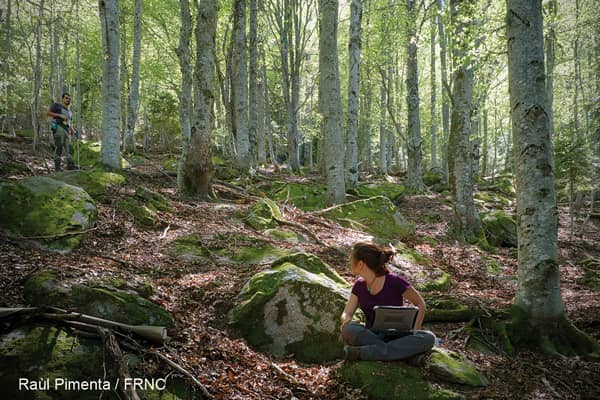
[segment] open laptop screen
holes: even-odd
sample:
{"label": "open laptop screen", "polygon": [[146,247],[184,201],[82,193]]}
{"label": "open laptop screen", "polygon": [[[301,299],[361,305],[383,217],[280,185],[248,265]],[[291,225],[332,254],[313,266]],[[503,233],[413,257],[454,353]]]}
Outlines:
{"label": "open laptop screen", "polygon": [[374,321],[371,329],[377,331],[382,331],[393,330],[401,332],[408,332],[413,329],[416,318],[419,309],[415,307],[399,306],[375,306],[373,309],[375,314]]}

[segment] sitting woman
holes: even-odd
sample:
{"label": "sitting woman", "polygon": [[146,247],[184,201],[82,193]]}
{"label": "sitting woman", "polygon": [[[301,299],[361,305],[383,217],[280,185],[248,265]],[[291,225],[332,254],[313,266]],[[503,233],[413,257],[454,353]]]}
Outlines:
{"label": "sitting woman", "polygon": [[[346,359],[377,360],[383,361],[406,360],[414,364],[421,364],[424,360],[423,353],[431,350],[435,342],[435,335],[429,331],[421,330],[426,309],[424,300],[418,292],[403,278],[389,270],[386,264],[396,254],[394,249],[364,242],[355,244],[350,260],[352,273],[360,277],[353,286],[350,297],[343,312],[341,330]],[[387,340],[384,333],[371,330],[374,320],[374,306],[402,306],[404,297],[419,309],[418,310],[412,334]],[[352,320],[354,313],[359,305],[366,317],[366,326]]]}

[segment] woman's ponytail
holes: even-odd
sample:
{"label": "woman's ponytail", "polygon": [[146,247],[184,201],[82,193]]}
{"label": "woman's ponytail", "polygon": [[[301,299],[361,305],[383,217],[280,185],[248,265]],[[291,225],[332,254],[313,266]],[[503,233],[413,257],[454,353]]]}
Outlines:
{"label": "woman's ponytail", "polygon": [[354,245],[352,256],[353,260],[358,261],[363,261],[378,277],[386,274],[390,271],[387,264],[394,256],[397,252],[393,246],[387,247],[383,247],[373,243],[367,242],[361,242]]}

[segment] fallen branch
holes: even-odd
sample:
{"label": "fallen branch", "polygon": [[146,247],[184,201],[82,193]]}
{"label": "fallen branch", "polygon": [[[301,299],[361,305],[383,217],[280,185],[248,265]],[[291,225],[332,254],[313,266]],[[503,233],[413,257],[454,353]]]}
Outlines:
{"label": "fallen branch", "polygon": [[126,363],[123,358],[123,354],[119,346],[117,339],[111,331],[105,328],[98,327],[97,331],[101,338],[105,348],[112,357],[116,365],[117,374],[119,378],[119,388],[120,390],[127,400],[141,400],[133,385],[125,385],[126,382],[132,380]]}
{"label": "fallen branch", "polygon": [[92,256],[107,259],[121,264],[129,268],[134,270],[143,272],[144,270],[140,267],[139,267],[132,263],[118,258],[107,255],[104,255],[100,253],[94,252],[91,253]]}
{"label": "fallen branch", "polygon": [[97,230],[98,226],[94,227],[86,230],[74,232],[68,232],[60,234],[43,236],[26,236],[28,237],[15,235],[7,238],[11,239],[21,240],[42,239],[54,239],[69,236],[83,234],[93,231]]}

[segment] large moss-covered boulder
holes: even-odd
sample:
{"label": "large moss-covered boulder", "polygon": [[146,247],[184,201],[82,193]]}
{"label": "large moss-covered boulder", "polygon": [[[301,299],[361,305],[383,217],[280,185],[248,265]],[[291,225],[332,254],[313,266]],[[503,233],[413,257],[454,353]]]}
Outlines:
{"label": "large moss-covered boulder", "polygon": [[492,245],[506,247],[517,247],[517,227],[514,219],[506,214],[502,211],[492,211],[494,212],[480,214],[482,226],[484,230],[487,241]]}
{"label": "large moss-covered boulder", "polygon": [[306,242],[306,238],[303,235],[288,229],[278,228],[271,228],[273,229],[268,229],[263,232],[263,234],[272,238],[278,240],[284,241],[290,243],[299,243]]}
{"label": "large moss-covered boulder", "polygon": [[162,194],[152,190],[144,186],[137,186],[135,192],[135,196],[142,201],[143,201],[146,206],[153,210],[157,211],[170,211],[172,210],[168,199]]}
{"label": "large moss-covered boulder", "polygon": [[475,317],[479,316],[483,313],[478,304],[474,304],[472,300],[460,299],[447,295],[432,295],[428,293],[424,295],[427,306],[427,312],[425,316],[425,322],[451,322],[468,321]]}
{"label": "large moss-covered boulder", "polygon": [[280,209],[274,201],[265,198],[259,200],[249,209],[248,214],[245,220],[248,225],[257,230],[261,230],[278,226],[277,220],[282,220],[282,215]]}
{"label": "large moss-covered boulder", "polygon": [[407,219],[391,201],[388,197],[379,196],[343,204],[325,213],[324,216],[332,219],[338,222],[342,225],[371,234],[377,238],[385,241],[406,239],[414,235],[415,231],[415,223]]}
{"label": "large moss-covered boulder", "polygon": [[[66,400],[95,400],[99,399],[116,400],[121,398],[114,390],[118,378],[114,372],[112,359],[106,357],[100,341],[74,336],[65,330],[52,326],[39,324],[18,327],[12,331],[0,336],[0,385],[3,399],[20,400],[38,399],[43,400],[57,399]],[[197,399],[190,388],[173,378],[167,378],[165,391],[156,389],[138,390],[141,399],[148,400],[162,399],[177,400]],[[123,358],[128,365],[132,377],[152,378],[141,367],[137,355],[125,353]],[[24,386],[19,389],[19,379]],[[154,378],[166,378],[162,374]],[[67,381],[70,386],[66,387]]]}
{"label": "large moss-covered boulder", "polygon": [[122,186],[125,182],[125,178],[122,174],[106,171],[100,168],[92,168],[94,169],[82,170],[78,170],[66,171],[54,174],[52,178],[59,180],[72,185],[81,187],[91,196],[96,199],[101,199],[108,189],[113,186]]}
{"label": "large moss-covered boulder", "polygon": [[342,346],[339,340],[339,318],[348,296],[348,284],[329,267],[314,256],[298,254],[273,262],[271,268],[253,276],[244,287],[239,296],[239,303],[229,314],[230,322],[246,339],[257,350],[270,353],[277,356],[293,356],[300,361],[317,363],[338,358],[342,356]]}
{"label": "large moss-covered boulder", "polygon": [[269,197],[278,202],[290,202],[299,208],[305,211],[312,211],[324,208],[326,204],[326,189],[324,185],[322,185],[311,183],[288,183],[275,186],[273,188],[269,193]]}
{"label": "large moss-covered boulder", "polygon": [[392,266],[391,269],[395,272],[401,275],[405,275],[414,287],[421,292],[444,291],[448,291],[451,286],[451,279],[449,274],[431,264],[428,259],[417,250],[409,247],[405,244],[401,242],[393,244],[397,251],[394,260],[396,263],[397,267]]}
{"label": "large moss-covered boulder", "polygon": [[437,348],[433,350],[428,362],[430,373],[444,381],[452,383],[476,387],[487,386],[489,382],[486,377],[481,374],[476,368],[461,355],[453,351]]}
{"label": "large moss-covered boulder", "polygon": [[219,234],[212,237],[200,237],[197,235],[188,235],[177,238],[173,243],[170,251],[172,255],[181,260],[191,264],[205,264],[209,265],[217,262],[227,264],[261,264],[270,263],[277,259],[290,253],[290,251],[284,248],[276,247],[268,241],[263,239],[239,234]]}
{"label": "large moss-covered boulder", "polygon": [[392,202],[396,203],[402,196],[405,192],[405,186],[400,184],[389,182],[383,182],[381,183],[370,183],[360,184],[356,189],[356,191],[359,195],[369,197],[384,196],[391,200]]}
{"label": "large moss-covered boulder", "polygon": [[[82,140],[78,140],[77,143],[73,141],[74,151],[74,161],[77,166],[90,168],[101,166],[101,143],[92,141]],[[130,168],[130,163],[122,157],[120,159],[120,167],[124,169]],[[77,145],[79,148],[77,151]]]}
{"label": "large moss-covered boulder", "polygon": [[105,282],[92,281],[81,283],[76,278],[62,277],[58,271],[48,270],[32,275],[26,282],[24,288],[24,296],[27,302],[36,306],[50,305],[73,310],[98,317],[132,325],[154,325],[172,327],[174,323],[171,315],[162,307],[143,297],[144,292],[135,289],[135,287],[121,288],[114,287],[114,282],[103,281]]}
{"label": "large moss-covered boulder", "polygon": [[409,366],[403,362],[355,361],[357,362],[345,362],[340,369],[341,378],[352,386],[358,388],[372,400],[424,400],[433,399],[440,400],[460,399],[464,397],[449,390],[436,388],[425,379],[421,371],[417,368]]}
{"label": "large moss-covered boulder", "polygon": [[152,209],[137,198],[132,196],[128,196],[121,199],[116,202],[116,208],[122,212],[131,216],[135,224],[144,228],[149,228],[157,226],[159,224],[158,215],[155,209]]}
{"label": "large moss-covered boulder", "polygon": [[83,189],[48,177],[29,177],[19,181],[0,183],[0,228],[6,235],[17,238],[31,238],[31,243],[42,248],[63,253],[71,251],[77,247],[82,239],[82,234],[77,232],[84,232],[92,227],[97,217],[97,210],[93,200]]}

